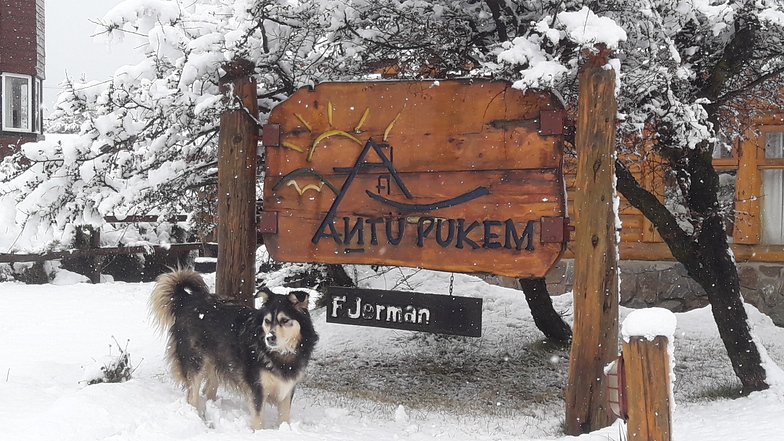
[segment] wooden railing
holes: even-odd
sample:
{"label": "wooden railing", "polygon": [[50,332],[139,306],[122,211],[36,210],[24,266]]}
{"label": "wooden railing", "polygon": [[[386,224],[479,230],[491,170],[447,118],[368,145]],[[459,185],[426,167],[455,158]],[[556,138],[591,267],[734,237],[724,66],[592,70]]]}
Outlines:
{"label": "wooden railing", "polygon": [[[91,273],[87,275],[93,283],[99,283],[102,266],[101,261],[103,257],[108,256],[139,254],[165,254],[186,252],[196,250],[205,252],[205,244],[201,242],[191,242],[163,245],[147,245],[104,247],[100,247],[100,231],[94,231],[90,239],[90,247],[86,248],[49,252],[41,254],[23,253],[16,253],[0,254],[0,263],[42,262],[67,258],[93,258],[94,260],[91,266]],[[158,216],[150,215],[130,216],[120,219],[115,216],[108,216],[104,218],[107,223],[146,223],[181,222],[187,220],[187,216],[180,215],[160,220]]]}

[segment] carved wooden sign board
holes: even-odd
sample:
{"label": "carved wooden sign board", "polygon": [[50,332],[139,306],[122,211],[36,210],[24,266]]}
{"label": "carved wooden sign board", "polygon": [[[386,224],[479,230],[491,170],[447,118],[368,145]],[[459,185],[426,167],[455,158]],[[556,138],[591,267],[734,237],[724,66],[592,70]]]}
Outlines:
{"label": "carved wooden sign board", "polygon": [[345,288],[339,287],[327,287],[327,322],[354,325],[477,337],[481,336],[482,326],[482,298],[475,298],[395,291]]}
{"label": "carved wooden sign board", "polygon": [[[266,160],[263,206],[259,226],[271,257],[277,261],[398,265],[459,272],[480,272],[517,277],[542,277],[561,258],[568,237],[562,163],[562,105],[553,95],[539,91],[521,92],[505,82],[452,80],[446,81],[329,83],[301,89],[273,110],[263,132]],[[554,130],[546,126],[546,120],[555,121]]]}

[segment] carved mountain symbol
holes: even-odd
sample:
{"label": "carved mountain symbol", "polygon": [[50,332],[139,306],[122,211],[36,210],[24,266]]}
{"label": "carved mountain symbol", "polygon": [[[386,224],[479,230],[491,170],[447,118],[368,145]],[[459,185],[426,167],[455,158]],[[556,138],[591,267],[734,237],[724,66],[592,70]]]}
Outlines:
{"label": "carved mountain symbol", "polygon": [[[332,170],[338,173],[349,173],[329,210],[316,231],[311,241],[315,244],[324,236],[331,236],[332,232],[325,234],[327,227],[332,231],[335,215],[339,206],[357,174],[363,169],[386,169],[390,175],[407,199],[413,199],[412,195],[407,188],[398,172],[391,161],[376,142],[371,137],[365,144],[352,167],[336,167]],[[366,194],[374,200],[401,210],[412,211],[427,211],[450,207],[462,204],[486,195],[490,195],[490,189],[480,186],[473,190],[452,198],[427,204],[410,204],[389,199],[366,190]],[[365,160],[371,149],[380,157],[380,162],[370,162]]]}

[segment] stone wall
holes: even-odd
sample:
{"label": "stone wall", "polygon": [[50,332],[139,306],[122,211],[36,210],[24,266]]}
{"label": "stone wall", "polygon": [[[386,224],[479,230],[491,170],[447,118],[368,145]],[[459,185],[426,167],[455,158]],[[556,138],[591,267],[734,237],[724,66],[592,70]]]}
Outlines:
{"label": "stone wall", "polygon": [[[702,288],[688,276],[682,264],[668,261],[621,261],[621,305],[632,308],[642,308],[652,306],[660,306],[675,312],[681,312],[709,305],[706,294]],[[784,327],[784,264],[762,263],[739,263],[738,268],[744,300],[772,318],[775,324]],[[573,259],[562,259],[556,267],[551,270],[547,277],[548,289],[551,295],[558,295],[572,290],[573,282]]]}

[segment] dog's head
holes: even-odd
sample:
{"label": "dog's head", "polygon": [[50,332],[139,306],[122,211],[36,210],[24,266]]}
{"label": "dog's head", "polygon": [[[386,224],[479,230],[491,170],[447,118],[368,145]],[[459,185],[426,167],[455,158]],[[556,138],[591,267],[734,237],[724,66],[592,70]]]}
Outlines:
{"label": "dog's head", "polygon": [[294,291],[285,295],[274,294],[267,289],[262,289],[258,295],[264,300],[260,310],[262,321],[262,327],[264,335],[264,343],[270,351],[282,353],[296,353],[299,345],[303,338],[303,327],[309,327],[310,323],[303,323],[309,320],[308,305],[309,297],[308,293],[303,291]]}

